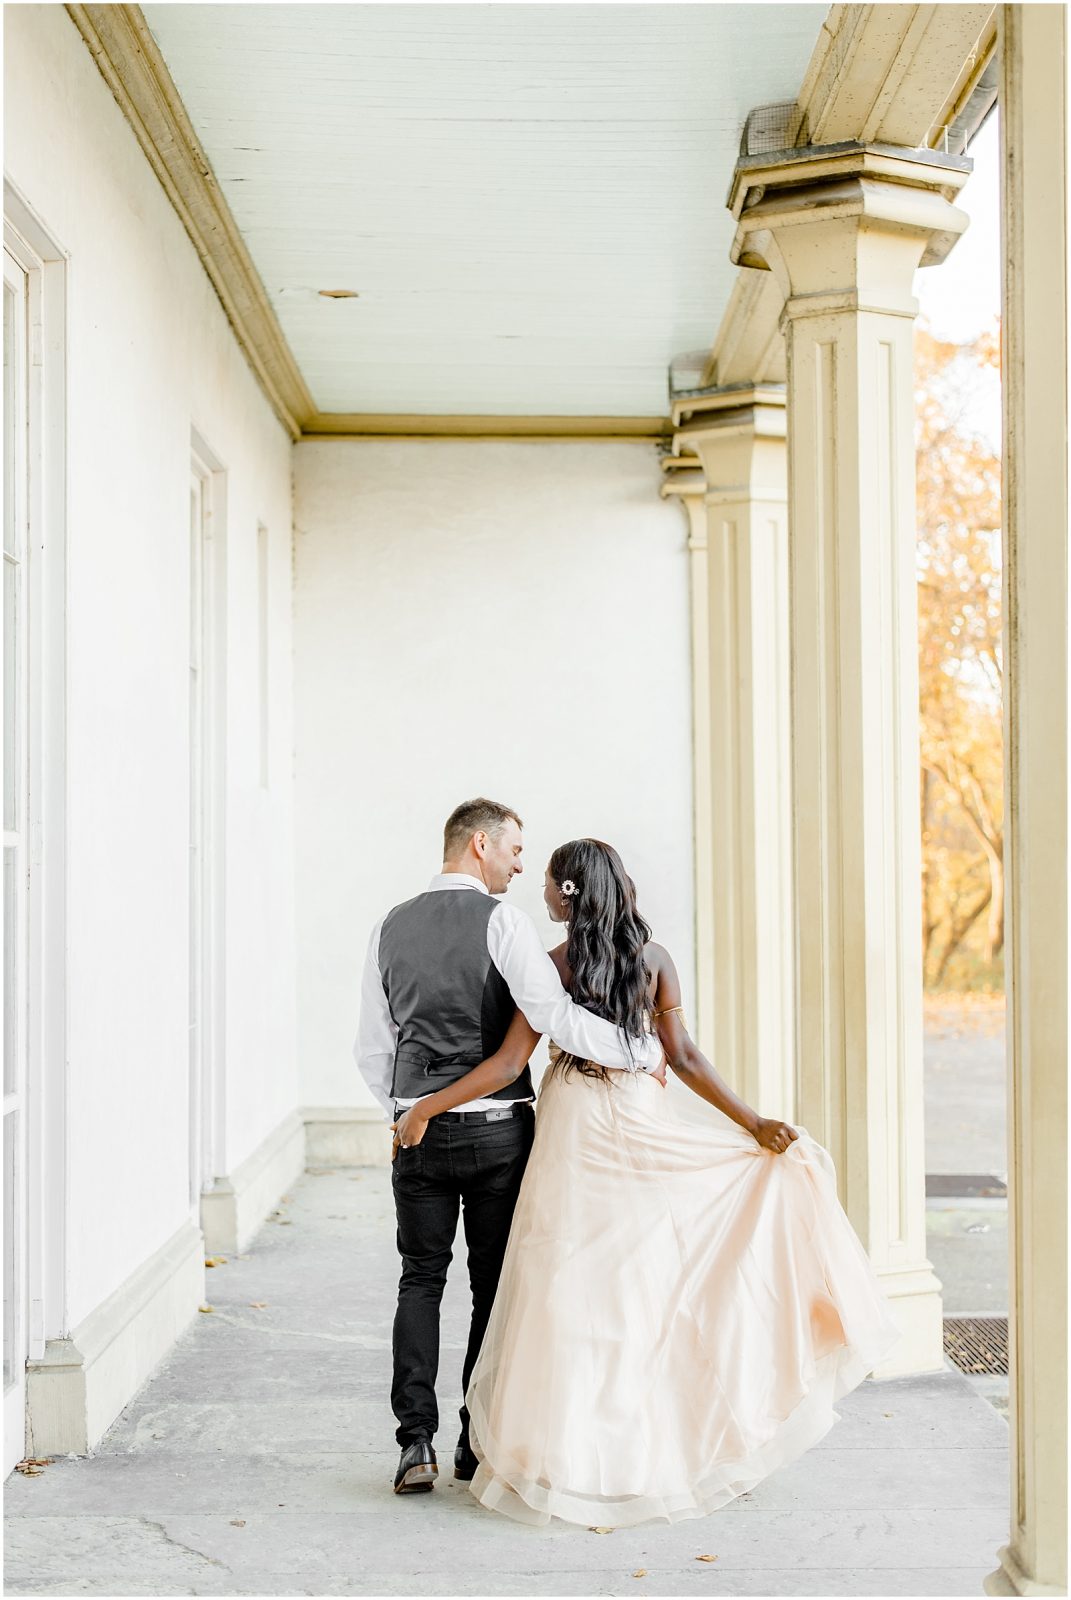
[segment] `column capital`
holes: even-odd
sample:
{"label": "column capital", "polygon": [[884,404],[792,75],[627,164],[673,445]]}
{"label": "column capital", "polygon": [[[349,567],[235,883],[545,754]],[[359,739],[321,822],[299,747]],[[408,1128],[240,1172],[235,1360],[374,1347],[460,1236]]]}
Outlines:
{"label": "column capital", "polygon": [[673,454],[662,459],[663,481],[659,489],[662,499],[679,498],[689,518],[689,536],[688,549],[693,550],[706,550],[706,521],[705,508],[707,489],[707,480],[701,462],[692,454]]}
{"label": "column capital", "polygon": [[776,418],[781,417],[780,432],[784,433],[783,419],[787,400],[785,384],[739,383],[678,392],[673,398],[671,420],[675,430],[674,448],[689,437],[712,428],[730,427],[751,419],[760,430],[778,430]]}
{"label": "column capital", "polygon": [[951,203],[971,171],[970,159],[876,144],[844,143],[739,158],[728,203],[738,223],[730,255],[734,263],[773,272],[785,297],[789,316],[807,313],[868,310],[914,315],[916,308],[911,289],[915,268],[943,261],[969,223],[967,215]]}
{"label": "column capital", "polygon": [[717,506],[738,502],[783,502],[787,491],[784,485],[787,393],[784,384],[737,384],[678,394],[673,405],[673,461],[695,461],[705,475],[707,506]]}

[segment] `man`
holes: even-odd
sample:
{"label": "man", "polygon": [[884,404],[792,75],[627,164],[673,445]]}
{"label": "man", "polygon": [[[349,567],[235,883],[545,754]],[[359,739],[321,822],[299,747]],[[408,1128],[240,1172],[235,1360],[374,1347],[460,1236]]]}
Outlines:
{"label": "man", "polygon": [[[458,806],[445,824],[443,867],[426,892],[388,912],[372,931],[362,980],[360,1024],[354,1051],[363,1078],[393,1124],[416,1101],[460,1078],[500,1048],[517,1006],[532,1025],[566,1050],[609,1067],[629,1067],[633,1061],[616,1027],[575,1004],[565,992],[531,918],[498,898],[522,869],[522,824],[515,810],[481,797]],[[393,1488],[399,1493],[428,1491],[438,1474],[433,1439],[439,1421],[435,1391],[439,1354],[439,1309],[462,1205],[474,1313],[461,1378],[466,1390],[493,1303],[516,1200],[534,1134],[533,1085],[528,1064],[506,1087],[433,1118],[420,1144],[393,1150],[392,1178],[402,1270],[394,1329],[392,1401],[401,1456]],[[463,1404],[454,1476],[471,1480],[477,1464],[468,1442],[468,1410]],[[661,1046],[650,1038],[633,1042],[636,1063],[654,1071],[661,1065]]]}

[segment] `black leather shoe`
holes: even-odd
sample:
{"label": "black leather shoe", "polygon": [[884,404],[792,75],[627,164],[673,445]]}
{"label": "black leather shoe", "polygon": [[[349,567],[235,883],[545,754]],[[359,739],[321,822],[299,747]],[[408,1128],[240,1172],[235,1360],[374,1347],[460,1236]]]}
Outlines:
{"label": "black leather shoe", "polygon": [[467,1438],[463,1435],[459,1440],[454,1457],[454,1478],[464,1481],[469,1481],[473,1478],[479,1463],[468,1442]]}
{"label": "black leather shoe", "polygon": [[402,1449],[398,1470],[395,1477],[394,1493],[422,1493],[431,1491],[438,1472],[434,1449],[429,1440],[417,1440]]}

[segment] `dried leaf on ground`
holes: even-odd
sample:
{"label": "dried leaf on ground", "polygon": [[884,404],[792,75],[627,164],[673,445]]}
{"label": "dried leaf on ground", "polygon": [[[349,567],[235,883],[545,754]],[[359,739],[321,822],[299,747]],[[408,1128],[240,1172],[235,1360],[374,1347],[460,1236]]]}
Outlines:
{"label": "dried leaf on ground", "polygon": [[716,1561],[720,1558],[715,1554],[700,1554],[695,1557],[696,1561],[711,1563]]}
{"label": "dried leaf on ground", "polygon": [[613,1529],[609,1527],[599,1526],[592,1526],[587,1530],[597,1534],[609,1534],[613,1532]]}
{"label": "dried leaf on ground", "polygon": [[205,1263],[206,1268],[212,1268],[220,1265],[227,1264],[227,1258],[219,1257],[206,1258]]}
{"label": "dried leaf on ground", "polygon": [[230,1525],[241,1528],[246,1525],[245,1519],[231,1519]]}
{"label": "dried leaf on ground", "polygon": [[214,1311],[214,1307],[208,1304],[203,1304],[198,1307],[199,1312],[204,1313],[211,1313]]}
{"label": "dried leaf on ground", "polygon": [[642,1568],[634,1571],[631,1575],[633,1579],[639,1579],[647,1576],[647,1569],[642,1569]]}
{"label": "dried leaf on ground", "polygon": [[250,1307],[254,1309],[262,1309],[266,1307],[268,1303],[266,1302],[250,1302]]}

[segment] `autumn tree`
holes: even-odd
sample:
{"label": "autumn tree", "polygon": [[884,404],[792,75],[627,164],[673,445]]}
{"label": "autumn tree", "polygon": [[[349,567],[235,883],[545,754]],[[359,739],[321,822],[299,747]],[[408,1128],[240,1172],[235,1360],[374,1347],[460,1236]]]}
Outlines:
{"label": "autumn tree", "polygon": [[954,959],[968,955],[981,962],[991,980],[1003,946],[1004,919],[1001,697],[1000,460],[978,425],[979,400],[999,369],[999,343],[996,331],[966,345],[939,341],[923,326],[916,337],[918,565],[924,969],[928,987],[946,986]]}

